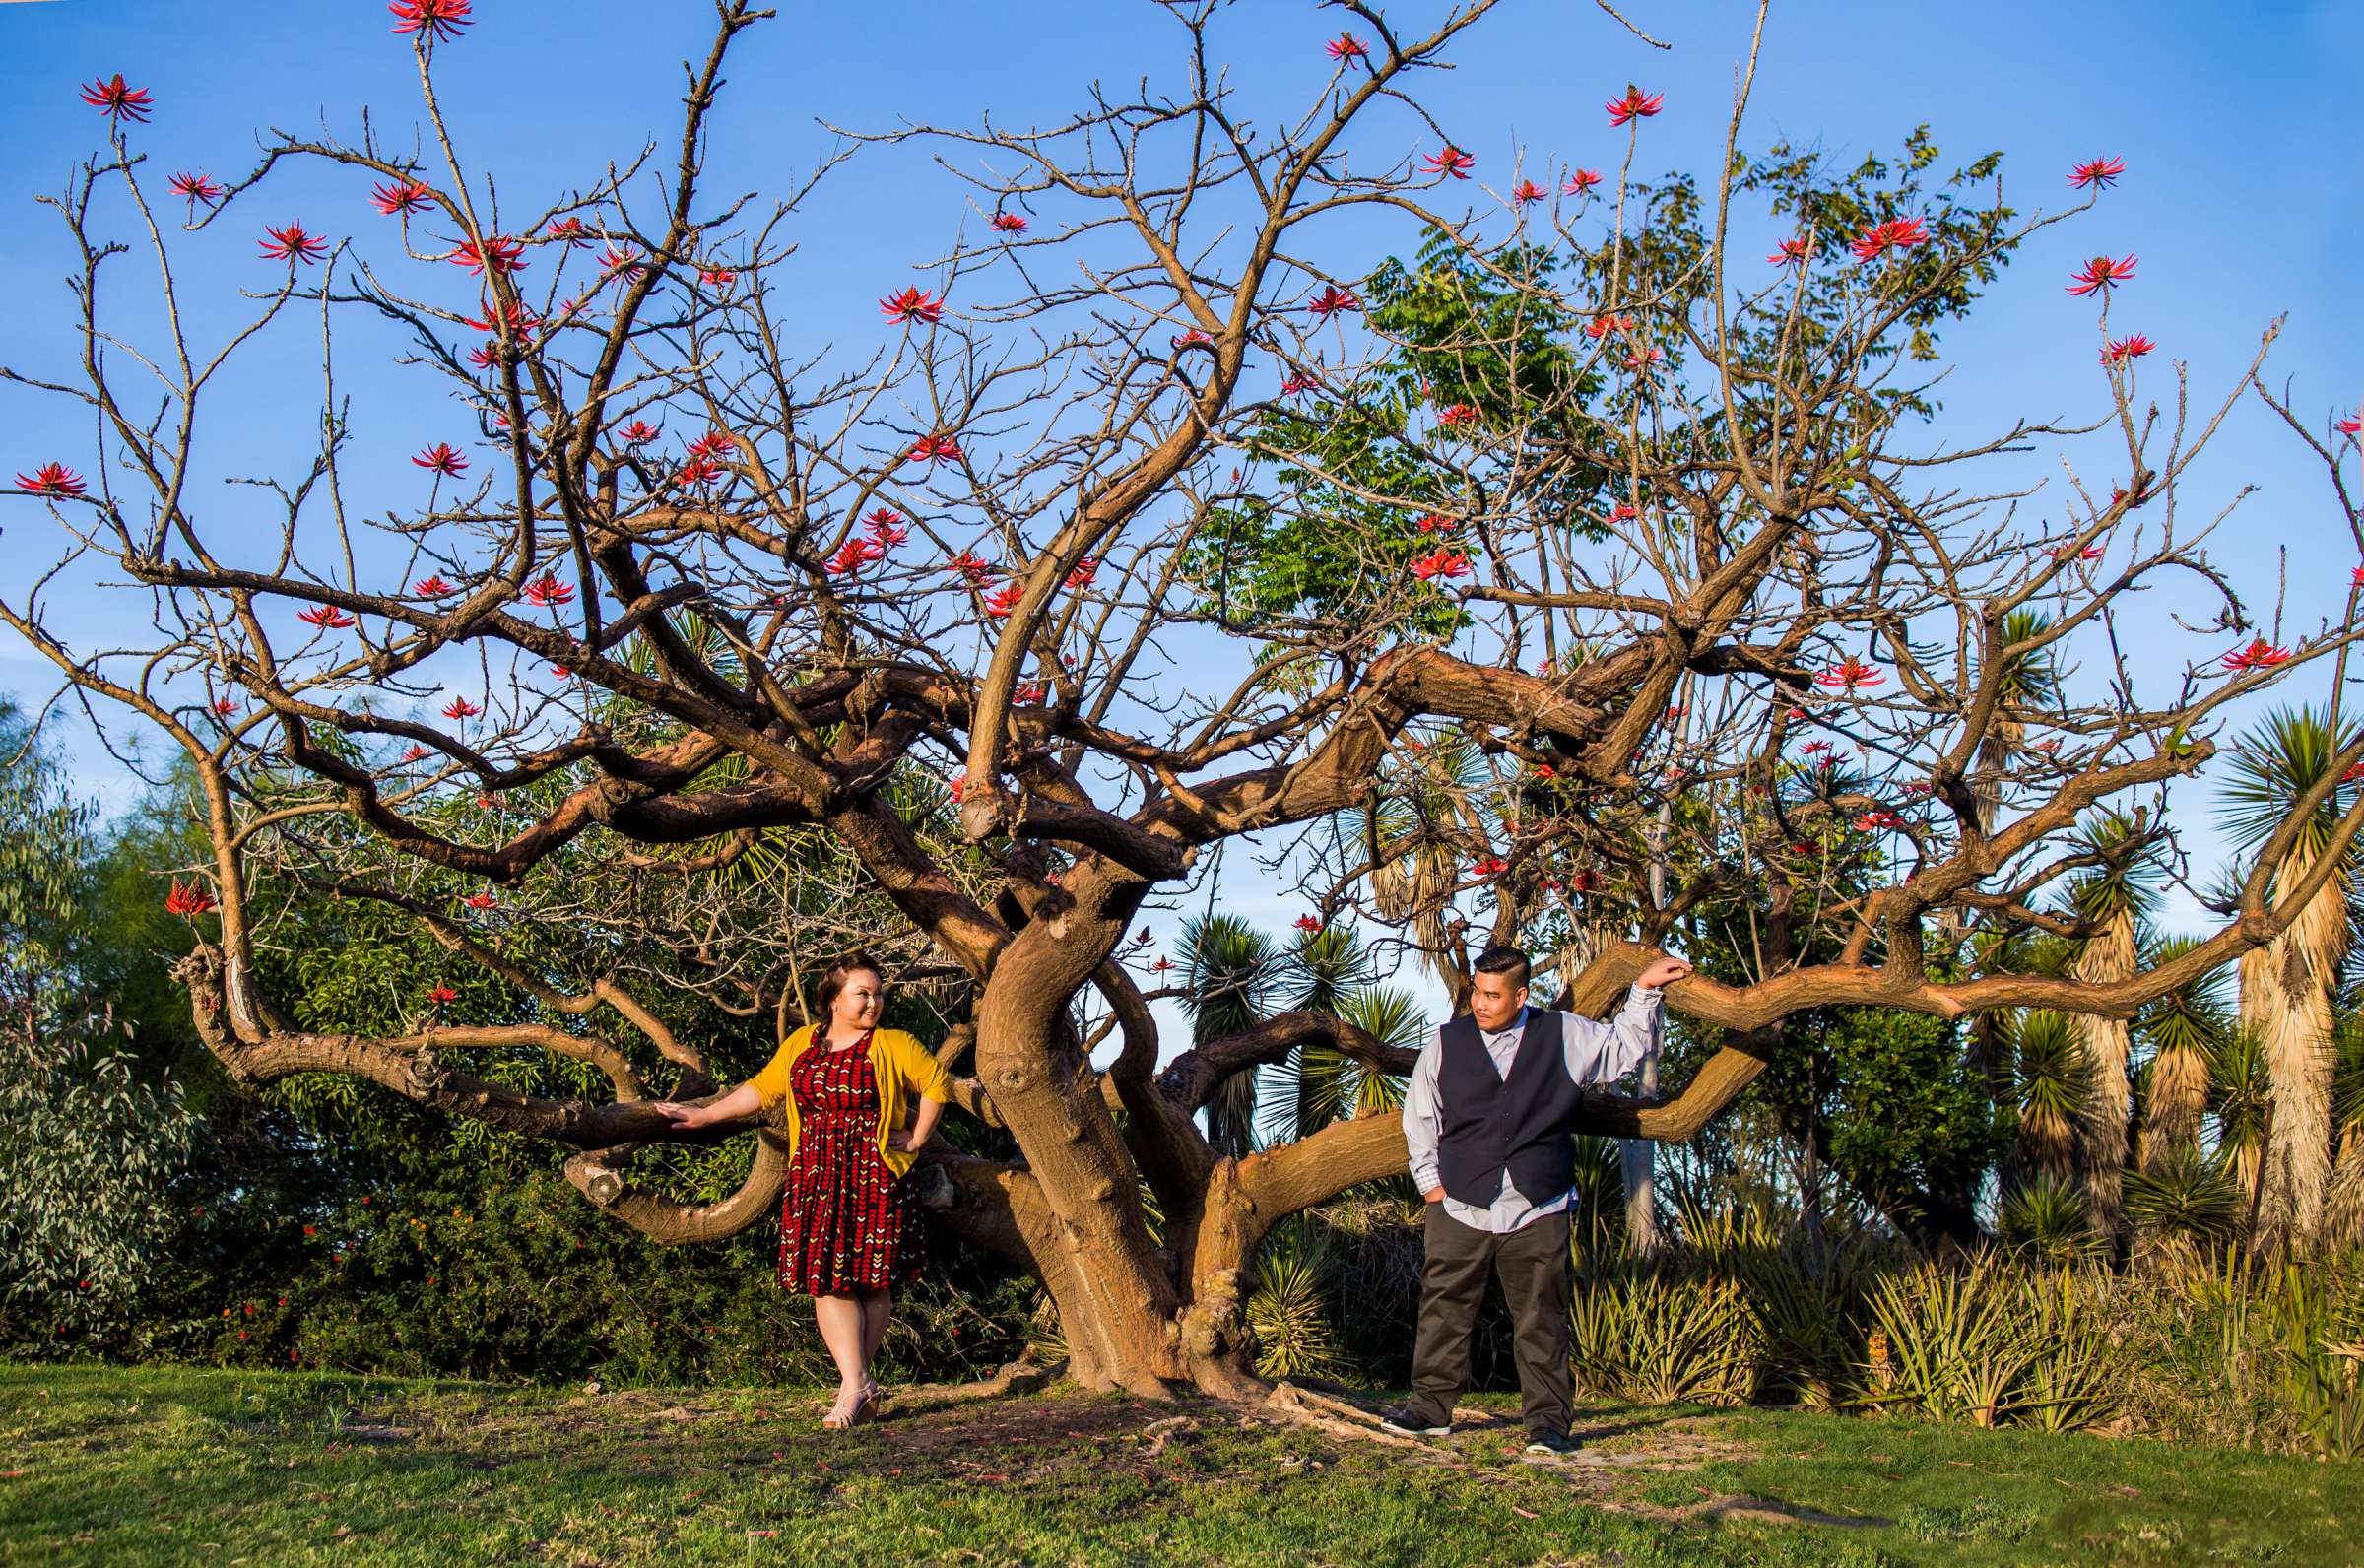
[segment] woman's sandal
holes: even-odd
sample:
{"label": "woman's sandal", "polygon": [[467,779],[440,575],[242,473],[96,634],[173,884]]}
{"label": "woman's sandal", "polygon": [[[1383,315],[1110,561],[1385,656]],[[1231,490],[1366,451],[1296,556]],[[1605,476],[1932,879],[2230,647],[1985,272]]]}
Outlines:
{"label": "woman's sandal", "polygon": [[875,1405],[876,1385],[874,1384],[863,1391],[852,1410],[843,1417],[836,1414],[834,1408],[822,1417],[820,1424],[822,1428],[835,1430],[868,1423],[876,1419],[877,1412]]}

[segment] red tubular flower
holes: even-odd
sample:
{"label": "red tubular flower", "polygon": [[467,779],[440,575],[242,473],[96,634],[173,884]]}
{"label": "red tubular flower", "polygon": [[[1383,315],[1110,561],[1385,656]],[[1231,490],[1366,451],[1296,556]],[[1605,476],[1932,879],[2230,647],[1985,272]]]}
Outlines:
{"label": "red tubular flower", "polygon": [[61,463],[52,462],[40,466],[32,476],[19,472],[16,477],[18,488],[25,491],[51,496],[79,497],[86,492],[86,483],[82,477]]}
{"label": "red tubular flower", "polygon": [[826,571],[834,575],[851,575],[875,556],[869,553],[873,547],[870,541],[848,540],[825,562]]}
{"label": "red tubular flower", "polygon": [[729,432],[714,429],[690,444],[686,451],[690,459],[714,459],[736,454],[736,440]]}
{"label": "red tubular flower", "polygon": [[949,435],[921,437],[908,454],[910,460],[924,462],[960,462],[963,455],[955,437]]}
{"label": "red tubular flower", "polygon": [[1805,266],[1809,257],[1809,245],[1807,239],[1800,236],[1779,240],[1777,250],[1765,258],[1768,264]]}
{"label": "red tubular flower", "polygon": [[400,759],[400,763],[407,764],[423,759],[430,754],[428,749],[421,745],[413,744],[405,752]]}
{"label": "red tubular flower", "polygon": [[1850,246],[1858,262],[1872,262],[1891,249],[1905,249],[1928,242],[1930,237],[1920,217],[1891,219],[1868,225]]}
{"label": "red tubular flower", "polygon": [[1828,753],[1831,750],[1831,744],[1824,740],[1816,740],[1804,744],[1801,749],[1802,754],[1809,756],[1818,756]]}
{"label": "red tubular flower", "polygon": [[2108,342],[2101,352],[2101,360],[2106,365],[2121,365],[2129,360],[2152,353],[2156,346],[2146,335],[2134,334],[2126,338]]}
{"label": "red tubular flower", "polygon": [[2123,161],[2114,158],[2092,160],[2074,166],[2068,176],[2068,182],[2074,188],[2082,189],[2094,186],[2105,188],[2113,186],[2125,167]]}
{"label": "red tubular flower", "polygon": [[1414,527],[1417,532],[1426,534],[1452,533],[1460,526],[1458,520],[1441,513],[1429,512],[1415,519]]}
{"label": "red tubular flower", "polygon": [[523,258],[523,243],[512,236],[493,235],[481,240],[465,239],[445,258],[469,271],[480,274],[488,271],[496,276],[524,270],[529,265]]}
{"label": "red tubular flower", "polygon": [[401,35],[425,31],[439,42],[455,38],[474,23],[471,15],[473,0],[392,0],[388,10],[396,19],[395,32]]}
{"label": "red tubular flower", "polygon": [[637,281],[645,271],[645,263],[634,248],[628,245],[611,243],[604,251],[601,260],[603,276]]}
{"label": "red tubular flower", "polygon": [[327,241],[306,231],[299,224],[292,224],[279,228],[266,228],[267,239],[259,245],[262,258],[287,261],[292,266],[298,261],[308,264],[316,263],[327,254]]}
{"label": "red tubular flower", "polygon": [[491,890],[483,890],[465,897],[462,902],[472,909],[485,910],[496,907],[499,900]]}
{"label": "red tubular flower", "polygon": [[1609,100],[1605,104],[1611,127],[1620,127],[1637,118],[1657,116],[1663,105],[1664,94],[1645,95],[1635,86],[1630,83],[1622,98]]}
{"label": "red tubular flower", "polygon": [[1343,33],[1337,38],[1326,43],[1326,51],[1333,60],[1344,62],[1350,59],[1368,59],[1368,47],[1350,32]]}
{"label": "red tubular flower", "polygon": [[136,122],[147,122],[153,104],[148,90],[128,88],[121,73],[116,73],[109,79],[95,81],[82,89],[82,101],[97,107],[119,123],[126,119]]}
{"label": "red tubular flower", "polygon": [[1543,200],[1547,193],[1540,186],[1531,180],[1523,179],[1515,184],[1511,193],[1511,200],[1518,205],[1528,205]]}
{"label": "red tubular flower", "polygon": [[675,485],[683,487],[702,488],[721,478],[723,471],[720,466],[707,459],[697,459],[685,464],[675,475]]}
{"label": "red tubular flower", "polygon": [[1280,390],[1282,395],[1294,395],[1319,388],[1321,384],[1318,377],[1309,372],[1299,371],[1291,374],[1282,381]]}
{"label": "red tubular flower", "polygon": [[1457,179],[1470,178],[1468,171],[1475,165],[1475,157],[1448,143],[1440,152],[1423,156],[1423,163],[1429,173],[1441,176],[1448,175]]}
{"label": "red tubular flower", "polygon": [[2113,286],[2133,278],[2137,258],[2133,254],[2114,261],[2105,255],[2091,258],[2067,287],[2067,292],[2081,297],[2100,291],[2106,297]]}
{"label": "red tubular flower", "polygon": [[1841,664],[1825,670],[1816,676],[1817,685],[1852,692],[1884,683],[1884,675],[1855,655],[1849,655]]}
{"label": "red tubular flower", "polygon": [[967,551],[963,552],[947,564],[947,569],[959,573],[969,584],[979,586],[991,580],[996,573],[996,568]]}
{"label": "red tubular flower", "polygon": [[2071,541],[2052,549],[2049,553],[2056,560],[2076,560],[2089,561],[2102,558],[2104,551],[2099,545],[2089,545],[2081,548]]}
{"label": "red tubular flower", "polygon": [[1562,194],[1581,197],[1587,196],[1602,183],[1602,175],[1595,170],[1580,168],[1571,173],[1562,186]]}
{"label": "red tubular flower", "polygon": [[1414,560],[1411,568],[1414,576],[1423,581],[1432,581],[1437,578],[1456,579],[1469,575],[1472,568],[1472,561],[1466,553],[1446,547],[1440,547],[1429,554]]}
{"label": "red tubular flower", "polygon": [[1006,619],[1016,610],[1024,593],[1023,583],[1014,580],[1006,584],[986,601],[987,613],[996,619]]}
{"label": "red tubular flower", "polygon": [[1507,862],[1497,856],[1489,855],[1474,860],[1469,869],[1471,875],[1480,878],[1487,878],[1497,875],[1506,869]]}
{"label": "red tubular flower", "polygon": [[994,231],[1012,234],[1021,234],[1025,232],[1029,222],[1022,216],[1008,212],[998,212],[990,221],[990,227]]}
{"label": "red tubular flower", "polygon": [[2262,637],[2255,640],[2247,647],[2225,656],[2222,662],[2228,672],[2240,673],[2272,668],[2292,658],[2289,650],[2270,644]]}
{"label": "red tubular flower", "polygon": [[176,880],[170,885],[164,903],[167,913],[186,918],[211,911],[217,906],[215,897],[199,883],[184,883]]}
{"label": "red tubular flower", "polygon": [[1628,348],[1622,361],[1624,367],[1630,370],[1644,370],[1663,359],[1665,351],[1655,346],[1643,346],[1637,345]]}
{"label": "red tubular flower", "polygon": [[2335,427],[2339,432],[2350,435],[2357,435],[2360,430],[2364,430],[2364,417],[2351,417],[2335,422]]}
{"label": "red tubular flower", "polygon": [[1168,957],[1161,956],[1152,962],[1149,967],[1153,972],[1162,973],[1169,971],[1174,967],[1173,961]]}
{"label": "red tubular flower", "polygon": [[964,802],[966,782],[965,777],[955,777],[948,781],[948,796],[952,803],[957,805]]}
{"label": "red tubular flower", "polygon": [[543,232],[547,238],[564,243],[569,248],[588,247],[593,237],[579,217],[569,216],[550,222]]}
{"label": "red tubular flower", "polygon": [[557,578],[555,574],[546,572],[536,580],[525,585],[520,593],[525,602],[538,608],[549,608],[566,605],[574,598],[575,589]]}
{"label": "red tubular flower", "polygon": [[908,529],[902,526],[903,520],[899,514],[886,508],[878,508],[864,519],[864,525],[873,540],[885,550],[900,545],[908,538]]}
{"label": "red tubular flower", "polygon": [[543,323],[520,301],[512,301],[503,306],[495,307],[489,306],[481,317],[467,320],[465,324],[473,329],[497,334],[505,326],[512,336],[524,336],[539,328]]}
{"label": "red tubular flower", "polygon": [[1014,688],[1013,699],[1017,703],[1029,705],[1041,703],[1045,694],[1045,687],[1040,682],[1028,682]]}
{"label": "red tubular flower", "polygon": [[321,605],[300,612],[298,619],[323,629],[352,627],[355,623],[353,618],[341,610],[331,606]]}
{"label": "red tubular flower", "polygon": [[432,205],[432,191],[427,184],[406,178],[387,181],[372,188],[371,202],[382,215],[407,215],[427,210]]}
{"label": "red tubular flower", "polygon": [[639,445],[654,438],[662,432],[640,420],[635,420],[615,433],[624,445]]}
{"label": "red tubular flower", "polygon": [[1631,317],[1614,314],[1601,314],[1594,317],[1586,324],[1584,331],[1588,337],[1598,340],[1613,332],[1630,332],[1635,324]]}
{"label": "red tubular flower", "polygon": [[1894,828],[1902,825],[1902,818],[1890,810],[1882,808],[1868,810],[1855,818],[1852,825],[1859,831],[1869,831],[1878,829]]}
{"label": "red tubular flower", "polygon": [[879,301],[883,316],[887,320],[903,324],[936,324],[941,318],[944,306],[941,299],[914,287],[907,288]]}
{"label": "red tubular flower", "polygon": [[212,711],[218,716],[226,718],[236,715],[237,705],[234,699],[225,696],[215,700],[212,705]]}
{"label": "red tubular flower", "polygon": [[1180,335],[1173,337],[1170,341],[1172,348],[1179,350],[1195,346],[1212,346],[1213,338],[1201,329],[1193,328]]}
{"label": "red tubular flower", "polygon": [[2364,587],[2364,566],[2358,566],[2351,571],[2351,586]]}
{"label": "red tubular flower", "polygon": [[184,198],[193,204],[202,203],[211,207],[225,194],[225,188],[205,174],[190,172],[175,172],[168,183],[173,194]]}
{"label": "red tubular flower", "polygon": [[1083,591],[1092,586],[1100,563],[1096,557],[1085,556],[1080,559],[1066,576],[1064,586],[1071,591]]}
{"label": "red tubular flower", "polygon": [[1333,286],[1326,287],[1309,301],[1306,308],[1317,317],[1327,319],[1339,311],[1359,312],[1363,305],[1355,294]]}
{"label": "red tubular flower", "polygon": [[429,469],[443,476],[458,477],[468,468],[468,461],[447,441],[423,450],[412,459],[415,465]]}
{"label": "red tubular flower", "polygon": [[716,290],[726,290],[735,283],[737,275],[735,270],[718,267],[708,267],[700,270],[698,280],[702,286]]}
{"label": "red tubular flower", "polygon": [[1317,916],[1310,914],[1298,916],[1293,923],[1296,930],[1310,934],[1319,932],[1324,929],[1324,922]]}
{"label": "red tubular flower", "polygon": [[480,715],[483,710],[463,696],[457,696],[442,709],[443,716],[451,719],[460,720]]}
{"label": "red tubular flower", "polygon": [[1457,427],[1477,424],[1480,417],[1476,407],[1463,403],[1454,403],[1439,411],[1438,417],[1441,424],[1448,427]]}
{"label": "red tubular flower", "polygon": [[435,574],[419,580],[411,586],[411,595],[416,598],[430,599],[446,596],[457,591],[456,586]]}
{"label": "red tubular flower", "polygon": [[426,999],[431,1006],[440,1007],[458,1000],[458,993],[448,986],[438,985],[426,993]]}
{"label": "red tubular flower", "polygon": [[471,364],[480,369],[492,368],[499,359],[499,345],[496,340],[490,340],[469,352],[468,358]]}
{"label": "red tubular flower", "polygon": [[1633,503],[1620,501],[1613,506],[1609,514],[1608,521],[1614,523],[1633,521],[1639,517],[1638,508]]}

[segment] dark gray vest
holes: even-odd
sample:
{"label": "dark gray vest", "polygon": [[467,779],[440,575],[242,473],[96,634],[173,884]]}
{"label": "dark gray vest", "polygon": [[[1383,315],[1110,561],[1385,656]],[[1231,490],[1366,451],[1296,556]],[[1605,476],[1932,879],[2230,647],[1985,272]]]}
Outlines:
{"label": "dark gray vest", "polygon": [[1565,1064],[1560,1013],[1531,1008],[1507,1079],[1498,1072],[1474,1019],[1465,1013],[1441,1029],[1438,1094],[1440,1108],[1439,1174],[1447,1195],[1482,1209],[1497,1201],[1504,1177],[1531,1204],[1558,1198],[1573,1185],[1574,1165],[1570,1128],[1581,1094]]}

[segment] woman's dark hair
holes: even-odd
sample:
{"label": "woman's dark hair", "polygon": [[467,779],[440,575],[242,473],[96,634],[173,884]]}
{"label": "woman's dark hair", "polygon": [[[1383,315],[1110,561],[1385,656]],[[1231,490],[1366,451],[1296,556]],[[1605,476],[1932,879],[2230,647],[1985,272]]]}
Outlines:
{"label": "woman's dark hair", "polygon": [[820,1010],[825,1016],[832,1012],[834,1002],[854,973],[868,971],[885,987],[885,972],[882,963],[867,950],[858,949],[839,956],[824,974],[819,989]]}
{"label": "woman's dark hair", "polygon": [[1516,948],[1502,946],[1493,946],[1486,948],[1476,960],[1475,972],[1505,976],[1513,990],[1526,987],[1530,977],[1530,962],[1525,953]]}

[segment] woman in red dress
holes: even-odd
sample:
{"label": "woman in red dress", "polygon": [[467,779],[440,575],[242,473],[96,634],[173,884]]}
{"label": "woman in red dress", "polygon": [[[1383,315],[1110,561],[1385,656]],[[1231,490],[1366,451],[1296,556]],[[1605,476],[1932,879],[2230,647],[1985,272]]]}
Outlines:
{"label": "woman in red dress", "polygon": [[868,1421],[879,1389],[869,1370],[889,1321],[892,1289],[922,1266],[925,1246],[919,1215],[904,1177],[935,1127],[950,1092],[950,1078],[931,1053],[909,1033],[876,1027],[884,1003],[883,971],[867,953],[854,953],[831,966],[819,993],[827,1022],[796,1030],[757,1077],[701,1107],[661,1101],[651,1107],[685,1129],[737,1120],[780,1106],[791,1151],[783,1198],[779,1283],[813,1296],[820,1330],[841,1374],[841,1388],[823,1426],[840,1427]]}

